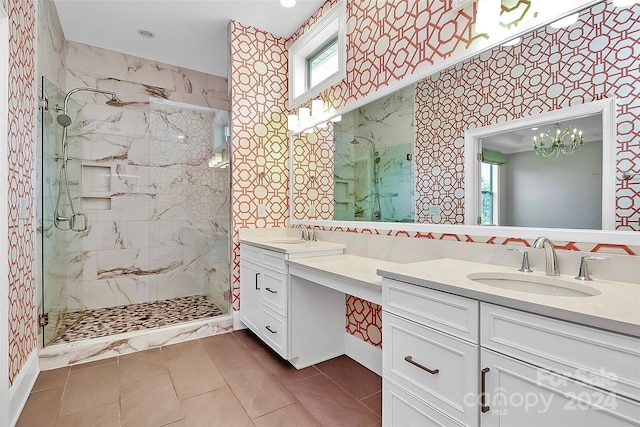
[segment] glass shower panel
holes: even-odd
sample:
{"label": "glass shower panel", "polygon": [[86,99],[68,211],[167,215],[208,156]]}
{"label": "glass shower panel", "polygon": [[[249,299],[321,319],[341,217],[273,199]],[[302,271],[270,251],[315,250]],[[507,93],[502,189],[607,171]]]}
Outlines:
{"label": "glass shower panel", "polygon": [[[48,324],[41,329],[44,346],[54,337],[60,322],[68,308],[67,282],[74,273],[74,265],[69,255],[81,249],[81,242],[72,242],[72,231],[61,230],[58,226],[64,229],[69,227],[69,221],[60,220],[56,221],[56,217],[67,217],[70,213],[69,198],[76,209],[80,210],[80,163],[77,159],[81,156],[79,149],[70,146],[67,155],[69,159],[66,164],[66,178],[63,169],[63,128],[56,119],[62,112],[66,93],[42,76],[41,87],[41,97],[48,100],[48,109],[41,108],[38,123],[39,148],[41,152],[39,156],[41,176],[40,219],[42,227],[42,271],[41,282],[42,286],[40,299],[41,305],[41,314],[48,314]],[[79,109],[79,104],[70,99],[68,105],[70,113]]]}

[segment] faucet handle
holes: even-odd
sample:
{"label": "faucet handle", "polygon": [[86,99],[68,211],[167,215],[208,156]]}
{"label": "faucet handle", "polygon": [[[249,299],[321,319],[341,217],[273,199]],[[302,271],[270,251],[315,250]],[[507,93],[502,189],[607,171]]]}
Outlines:
{"label": "faucet handle", "polygon": [[588,261],[593,260],[606,260],[609,258],[602,256],[582,256],[581,258],[578,276],[575,277],[575,279],[585,281],[591,281],[591,280],[588,268]]}
{"label": "faucet handle", "polygon": [[524,249],[512,248],[507,249],[510,251],[519,252],[523,253],[523,255],[521,267],[518,271],[525,272],[533,272],[533,271],[530,267],[529,263],[529,259],[527,250]]}

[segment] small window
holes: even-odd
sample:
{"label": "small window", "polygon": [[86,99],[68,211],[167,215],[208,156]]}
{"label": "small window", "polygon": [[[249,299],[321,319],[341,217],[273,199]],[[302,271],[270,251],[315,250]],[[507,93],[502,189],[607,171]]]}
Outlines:
{"label": "small window", "polygon": [[339,71],[338,39],[337,35],[327,43],[307,57],[307,90],[317,85],[335,73]]}
{"label": "small window", "polygon": [[481,167],[481,218],[480,225],[498,225],[499,203],[498,204],[499,194],[499,165],[486,162],[482,162]]}
{"label": "small window", "polygon": [[346,77],[346,1],[341,0],[292,45],[289,50],[289,108],[293,108],[314,97],[323,90],[338,82]]}

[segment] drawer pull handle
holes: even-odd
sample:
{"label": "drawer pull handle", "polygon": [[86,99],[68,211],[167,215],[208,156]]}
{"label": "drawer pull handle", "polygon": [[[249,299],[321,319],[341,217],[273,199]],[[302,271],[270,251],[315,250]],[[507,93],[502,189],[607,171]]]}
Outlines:
{"label": "drawer pull handle", "polygon": [[485,393],[486,379],[486,375],[490,370],[490,368],[484,368],[481,372],[481,412],[484,413],[488,412],[490,408],[488,405],[485,405]]}
{"label": "drawer pull handle", "polygon": [[258,285],[258,280],[260,273],[255,273],[255,288],[256,290],[260,290],[259,286]]}
{"label": "drawer pull handle", "polygon": [[277,331],[272,330],[270,326],[268,326],[270,325],[266,326],[266,328],[269,332],[273,334],[277,334]]}
{"label": "drawer pull handle", "polygon": [[264,288],[269,292],[275,294],[277,294],[277,291],[272,290],[271,288],[267,287],[268,288]]}
{"label": "drawer pull handle", "polygon": [[433,375],[435,375],[439,373],[439,369],[432,370],[414,361],[413,360],[412,356],[407,356],[403,359],[413,365],[414,365],[423,370],[424,370]]}

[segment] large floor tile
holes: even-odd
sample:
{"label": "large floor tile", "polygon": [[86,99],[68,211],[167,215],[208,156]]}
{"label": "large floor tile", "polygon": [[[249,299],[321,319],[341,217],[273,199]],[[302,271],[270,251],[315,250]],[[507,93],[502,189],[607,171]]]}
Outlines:
{"label": "large floor tile", "polygon": [[312,366],[298,370],[287,361],[283,359],[276,353],[269,349],[265,349],[254,352],[253,356],[282,383],[286,385],[312,376],[320,374],[319,370]]}
{"label": "large floor tile", "polygon": [[57,387],[35,392],[30,394],[17,423],[15,427],[54,426],[57,418],[60,405],[63,394],[64,387]]}
{"label": "large floor tile", "polygon": [[226,386],[226,383],[213,362],[202,348],[195,349],[191,348],[180,357],[176,357],[166,362],[178,397],[181,400],[191,397]]}
{"label": "large floor tile", "polygon": [[260,365],[248,365],[222,374],[234,393],[249,415],[252,419],[294,403],[295,399],[290,392],[269,373],[265,368]]}
{"label": "large floor tile", "polygon": [[360,400],[362,403],[373,411],[380,416],[382,415],[382,391],[379,391],[368,397]]}
{"label": "large floor tile", "polygon": [[248,329],[242,329],[244,330],[233,331],[232,334],[251,352],[252,352],[268,348],[266,344],[252,332]]}
{"label": "large floor tile", "polygon": [[78,370],[72,370],[69,375],[62,400],[59,416],[63,416],[112,403],[118,401],[119,394],[118,363],[110,363],[112,364],[100,365]]}
{"label": "large floor tile", "polygon": [[220,372],[224,373],[226,371],[232,370],[241,367],[258,363],[257,361],[237,339],[233,335],[229,334],[223,338],[219,338],[211,340],[205,339],[200,340],[202,346],[218,368]]}
{"label": "large floor tile", "polygon": [[322,372],[358,399],[362,399],[382,390],[382,378],[378,375],[352,359],[346,356],[340,356],[315,365]]}
{"label": "large floor tile", "polygon": [[115,402],[107,405],[79,412],[73,414],[58,418],[56,425],[56,427],[118,427],[121,425],[119,403]]}
{"label": "large floor tile", "polygon": [[162,352],[160,348],[156,348],[121,356],[119,360],[120,383],[125,384],[142,379],[152,377],[160,374],[167,373],[167,366]]}
{"label": "large floor tile", "polygon": [[72,371],[84,369],[108,364],[117,363],[118,361],[118,357],[109,357],[111,358],[107,358],[93,361],[89,362],[81,363],[74,365],[73,364],[70,368]]}
{"label": "large floor tile", "polygon": [[44,371],[40,371],[36,381],[32,390],[34,392],[44,390],[51,388],[60,387],[65,385],[69,374],[70,368],[68,367],[64,367],[62,368]]}
{"label": "large floor tile", "polygon": [[123,426],[146,427],[155,427],[165,425],[183,418],[181,407],[174,390],[170,375],[166,373],[121,385],[120,399],[121,403],[121,417]]}
{"label": "large floor tile", "polygon": [[193,351],[203,350],[203,349],[198,339],[184,342],[161,347],[162,352],[165,360],[171,360],[178,357],[184,356],[184,355]]}
{"label": "large floor tile", "polygon": [[323,427],[300,403],[296,403],[272,412],[253,420],[256,427]]}
{"label": "large floor tile", "polygon": [[235,427],[252,426],[251,420],[237,399],[228,387],[219,389],[184,400],[181,402],[185,417],[183,421],[185,426],[194,427],[226,426]]}
{"label": "large floor tile", "polygon": [[325,426],[338,427],[343,426],[348,427],[369,426],[378,421],[380,417],[349,394],[341,387],[324,375],[318,375],[286,386],[292,393],[319,422]]}

